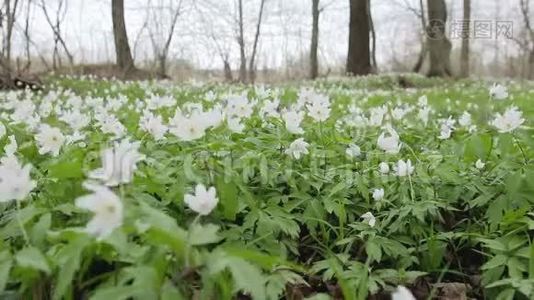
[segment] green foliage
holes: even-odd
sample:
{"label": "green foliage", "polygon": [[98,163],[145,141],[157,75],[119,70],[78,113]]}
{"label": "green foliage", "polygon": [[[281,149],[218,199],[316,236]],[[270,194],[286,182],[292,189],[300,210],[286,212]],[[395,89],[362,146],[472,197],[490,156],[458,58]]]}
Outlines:
{"label": "green foliage", "polygon": [[[87,193],[81,187],[89,172],[99,166],[101,148],[111,144],[110,137],[90,124],[85,147],[65,146],[58,157],[39,154],[32,133],[21,125],[6,124],[8,134],[17,136],[19,158],[33,164],[32,175],[38,187],[21,203],[0,203],[0,298],[29,299],[38,294],[47,299],[235,299],[242,294],[258,300],[285,298],[292,289],[313,300],[331,299],[336,293],[347,299],[364,299],[374,294],[391,292],[397,285],[411,286],[423,277],[432,284],[482,278],[468,296],[501,299],[534,298],[534,245],[532,241],[534,193],[534,142],[531,124],[534,114],[531,108],[532,86],[509,83],[510,97],[523,112],[526,126],[511,133],[499,133],[488,124],[490,111],[501,109],[506,104],[488,102],[487,82],[469,81],[451,82],[408,75],[418,89],[401,89],[393,76],[370,76],[365,78],[328,80],[274,87],[272,94],[263,98],[251,87],[223,85],[200,86],[164,86],[157,82],[135,83],[67,78],[52,78],[53,90],[67,89],[80,96],[103,97],[125,96],[128,107],[153,95],[171,95],[179,105],[191,102],[213,107],[227,94],[248,93],[258,104],[243,133],[234,133],[225,127],[209,129],[204,137],[193,141],[181,141],[169,134],[165,140],[155,140],[139,128],[140,112],[124,107],[116,113],[131,138],[141,141],[140,152],[146,155],[132,182],[114,189],[124,205],[124,223],[107,237],[99,240],[82,230],[91,216],[74,205],[74,199]],[[307,116],[303,122],[304,134],[290,134],[281,119],[260,117],[258,111],[262,101],[279,98],[283,107],[295,103],[300,87],[312,86],[332,99],[331,117],[323,122],[314,122]],[[387,103],[391,111],[397,100],[414,109],[407,117],[397,120],[388,115],[403,144],[399,154],[386,154],[376,146],[381,127],[338,126],[356,106],[367,113],[370,108]],[[192,192],[197,183],[216,188],[219,205],[208,216],[197,216],[184,202],[184,195]],[[458,125],[450,139],[439,140],[439,118],[458,117],[465,111],[471,112],[476,131]],[[386,162],[392,167],[400,159],[410,159],[416,169],[412,175],[404,177],[379,173],[378,163]],[[310,143],[309,154],[296,161],[284,152],[300,136]],[[434,111],[426,127],[417,117],[417,98],[425,94]],[[348,157],[344,152],[350,143],[358,144],[362,153],[357,157]],[[65,129],[65,125],[53,113],[46,121]],[[373,227],[361,217],[371,211],[377,222]],[[385,196],[378,201],[373,198],[374,188],[384,188]],[[162,108],[157,112],[168,120],[175,110]],[[43,102],[43,93],[30,96],[37,105]],[[215,92],[217,103],[206,100],[206,92]],[[8,144],[7,138],[0,137],[0,148]],[[477,159],[485,163],[484,168],[476,168]]]}

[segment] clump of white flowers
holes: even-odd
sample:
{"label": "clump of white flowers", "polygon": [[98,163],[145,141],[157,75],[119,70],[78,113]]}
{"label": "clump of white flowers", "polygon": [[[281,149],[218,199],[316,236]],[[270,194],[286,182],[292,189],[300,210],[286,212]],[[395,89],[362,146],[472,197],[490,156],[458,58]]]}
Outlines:
{"label": "clump of white flowers", "polygon": [[494,120],[490,123],[497,128],[499,132],[504,133],[511,132],[523,124],[525,120],[522,117],[522,112],[517,109],[514,105],[506,110],[504,114],[497,113]]}
{"label": "clump of white flowers", "polygon": [[110,234],[117,228],[121,226],[123,221],[123,204],[117,195],[111,191],[108,187],[90,182],[86,182],[82,185],[87,189],[93,193],[91,194],[78,197],[75,201],[75,205],[80,208],[88,210],[94,213],[93,217],[86,225],[85,231],[95,236],[100,239],[107,237]]}
{"label": "clump of white flowers", "polygon": [[216,196],[216,190],[213,186],[208,189],[202,184],[197,184],[195,188],[195,194],[186,194],[184,197],[184,201],[188,206],[191,209],[200,215],[209,215],[216,206],[219,200]]}
{"label": "clump of white flowers", "polygon": [[90,178],[102,181],[106,186],[117,186],[121,184],[128,183],[132,181],[134,173],[137,167],[136,164],[145,158],[144,154],[139,153],[140,142],[136,142],[130,143],[126,138],[120,142],[115,143],[114,147],[103,150],[101,154],[102,168],[97,169],[89,173]]}
{"label": "clump of white flowers", "polygon": [[327,96],[318,94],[314,94],[310,99],[311,104],[307,104],[308,115],[314,119],[315,121],[320,122],[327,120],[330,114],[331,109],[330,108],[330,101]]}
{"label": "clump of white flowers", "polygon": [[285,153],[292,157],[296,159],[299,159],[304,155],[309,153],[308,149],[307,149],[309,145],[307,142],[305,142],[303,138],[299,138],[294,141],[290,144],[289,148],[285,150]]}
{"label": "clump of white flowers", "polygon": [[[208,111],[202,111],[202,107],[197,107],[195,108],[191,108],[189,114],[185,113],[179,108],[177,108],[173,117],[169,122],[169,132],[173,134],[181,140],[184,141],[192,141],[203,137],[207,129],[209,128],[218,126],[223,120],[222,112],[216,107]],[[235,114],[231,114],[227,116],[232,118],[232,116],[241,118],[242,116]]]}

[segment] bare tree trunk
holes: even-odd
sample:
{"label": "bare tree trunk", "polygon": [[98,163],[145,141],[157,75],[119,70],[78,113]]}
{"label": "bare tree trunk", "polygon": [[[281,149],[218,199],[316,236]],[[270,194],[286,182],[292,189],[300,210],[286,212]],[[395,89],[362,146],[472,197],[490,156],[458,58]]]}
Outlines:
{"label": "bare tree trunk", "polygon": [[469,58],[469,39],[470,23],[471,5],[470,0],[464,0],[463,5],[462,40],[461,48],[460,67],[460,77],[469,77],[470,68],[469,63],[470,63]]}
{"label": "bare tree trunk", "polygon": [[25,24],[24,28],[25,46],[26,63],[22,69],[23,72],[28,72],[30,68],[31,64],[30,40],[30,32],[29,28],[30,28],[29,24],[30,16],[31,12],[32,0],[28,0],[27,5]]}
{"label": "bare tree trunk", "polygon": [[[156,30],[155,33],[148,25],[149,34],[157,64],[157,73],[160,77],[165,78],[167,77],[167,63],[169,51],[172,40],[178,19],[181,13],[181,9],[182,1],[170,0],[167,7],[165,8],[163,4],[157,6],[159,9],[168,9],[171,18],[168,32],[163,32],[163,30]],[[154,25],[157,29],[160,29],[164,27],[161,23],[161,11],[156,13],[154,9],[152,9],[154,11],[152,17]],[[147,19],[144,26],[147,27],[149,18],[151,18],[150,13],[147,14]],[[165,40],[161,41],[157,38],[164,35]],[[150,10],[152,6],[151,4],[146,10]],[[177,1],[177,6],[172,5]]]}
{"label": "bare tree trunk", "polygon": [[376,34],[373,20],[370,7],[370,1],[372,0],[368,0],[367,7],[367,12],[369,20],[369,24],[372,41],[371,50],[371,59],[372,71],[373,73],[377,72],[378,68],[377,69],[376,54]]}
{"label": "bare tree trunk", "polygon": [[[527,38],[530,42],[525,42],[524,45],[525,51],[529,52],[528,56],[527,77],[530,79],[534,79],[534,29],[531,24],[530,7],[530,0],[520,0],[520,8],[523,16],[526,32],[527,30]],[[530,50],[529,47],[529,43],[530,45]]]}
{"label": "bare tree trunk", "polygon": [[320,14],[319,5],[320,0],[312,0],[312,31],[310,51],[310,79],[314,79],[318,77],[318,49],[319,27],[319,18]]}
{"label": "bare tree trunk", "polygon": [[246,65],[245,43],[244,38],[243,9],[243,5],[242,0],[238,0],[238,21],[239,33],[237,38],[239,46],[240,52],[240,64],[239,75],[238,80],[243,83],[246,81],[247,72]]}
{"label": "bare tree trunk", "polygon": [[428,77],[437,76],[451,76],[452,74],[450,68],[450,54],[452,46],[445,34],[445,29],[447,17],[447,10],[445,0],[427,0],[429,24],[427,28],[427,43],[430,56],[430,68],[427,74]]}
{"label": "bare tree trunk", "polygon": [[349,37],[349,47],[346,68],[346,72],[350,75],[365,75],[370,73],[371,69],[369,39],[370,31],[369,24],[370,24],[367,11],[368,1],[366,0],[350,0],[350,14]]}
{"label": "bare tree trunk", "polygon": [[5,26],[6,30],[3,36],[2,41],[2,56],[0,62],[2,66],[2,74],[7,77],[10,78],[12,74],[12,59],[11,55],[12,37],[16,14],[18,6],[18,0],[10,1],[12,0],[4,0],[4,13],[6,16],[6,22]]}
{"label": "bare tree trunk", "polygon": [[232,70],[229,62],[227,56],[224,60],[223,58],[224,68],[224,77],[226,82],[232,82],[233,80]]}
{"label": "bare tree trunk", "polygon": [[116,62],[119,68],[125,71],[135,68],[129,45],[128,40],[125,24],[124,13],[124,0],[112,0],[111,4],[112,6],[112,12],[113,30],[115,46],[116,58]]}
{"label": "bare tree trunk", "polygon": [[413,68],[412,71],[416,73],[420,72],[421,69],[424,63],[428,50],[426,44],[425,38],[426,34],[426,29],[427,23],[426,25],[425,11],[424,7],[423,0],[419,0],[420,9],[420,13],[419,17],[421,22],[422,33],[423,32],[421,40],[421,48],[416,63]]}
{"label": "bare tree trunk", "polygon": [[263,14],[264,8],[265,0],[261,0],[260,7],[256,29],[255,37],[254,39],[252,52],[250,57],[249,66],[249,73],[248,80],[250,83],[254,83],[256,74],[255,73],[255,59],[257,51],[257,47],[260,35],[260,32]]}
{"label": "bare tree trunk", "polygon": [[[66,6],[68,2],[62,0],[58,1],[58,6],[55,18],[55,22],[53,22],[49,14],[44,0],[41,0],[40,5],[43,11],[46,20],[52,31],[54,35],[54,41],[53,64],[53,68],[56,69],[56,61],[58,61],[61,66],[60,60],[58,43],[59,45],[60,43],[69,61],[70,66],[72,67],[74,63],[74,59],[66,44],[66,43],[61,34],[61,23],[64,18],[67,11],[67,7]],[[63,16],[61,16],[62,10],[63,12]]]}

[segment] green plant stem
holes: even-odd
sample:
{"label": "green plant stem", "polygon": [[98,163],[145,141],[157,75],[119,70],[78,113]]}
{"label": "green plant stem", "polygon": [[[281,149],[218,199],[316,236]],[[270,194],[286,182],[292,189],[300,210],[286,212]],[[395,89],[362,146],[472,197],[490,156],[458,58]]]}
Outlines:
{"label": "green plant stem", "polygon": [[30,245],[30,242],[26,231],[22,222],[20,218],[20,201],[18,200],[16,200],[16,206],[17,210],[16,215],[16,219],[19,226],[24,240],[26,245]]}
{"label": "green plant stem", "polygon": [[528,159],[524,150],[516,136],[513,133],[512,135],[516,144],[520,150],[521,153],[524,161],[524,165],[527,165],[528,163]]}

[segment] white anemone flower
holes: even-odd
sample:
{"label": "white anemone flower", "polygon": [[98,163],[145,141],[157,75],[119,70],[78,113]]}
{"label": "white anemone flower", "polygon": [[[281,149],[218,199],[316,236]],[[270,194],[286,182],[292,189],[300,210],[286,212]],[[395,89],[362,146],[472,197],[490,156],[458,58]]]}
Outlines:
{"label": "white anemone flower", "polygon": [[459,125],[465,127],[470,127],[472,123],[471,116],[471,115],[469,112],[465,111],[463,113],[458,120]]}
{"label": "white anemone flower", "polygon": [[391,298],[393,300],[416,300],[416,299],[409,289],[406,288],[406,287],[399,285],[396,290],[392,293]]}
{"label": "white anemone flower", "polygon": [[231,117],[227,119],[228,128],[233,132],[238,133],[242,133],[245,128],[245,125],[241,123],[241,118],[237,117]]}
{"label": "white anemone flower", "polygon": [[379,200],[383,199],[385,192],[383,188],[375,188],[373,191],[372,196],[375,201],[379,201]]}
{"label": "white anemone flower", "polygon": [[214,208],[216,207],[219,200],[216,196],[216,190],[213,186],[208,189],[202,184],[197,184],[195,188],[195,194],[186,194],[184,197],[184,201],[188,206],[191,209],[200,215],[209,215]]}
{"label": "white anemone flower", "polygon": [[181,110],[177,109],[174,116],[170,121],[169,132],[173,134],[181,140],[184,141],[192,141],[201,138],[205,135],[206,131],[211,125],[210,120],[204,116],[203,112],[196,111],[192,112],[190,116],[188,117],[182,114]]}
{"label": "white anemone flower", "polygon": [[0,161],[0,202],[5,202],[13,200],[20,201],[24,200],[36,186],[35,181],[31,180],[30,174],[31,164],[27,164],[23,166],[20,164],[15,156],[10,155],[3,157]]}
{"label": "white anemone flower", "polygon": [[345,150],[346,155],[352,158],[355,158],[361,155],[361,150],[359,146],[354,144],[350,144],[348,148],[347,146],[346,152]]}
{"label": "white anemone flower", "polygon": [[6,133],[6,129],[3,123],[0,122],[0,139],[3,138]]}
{"label": "white anemone flower", "polygon": [[497,128],[499,132],[504,133],[511,132],[523,124],[525,120],[522,117],[522,112],[516,107],[512,106],[506,110],[504,114],[497,113],[494,120],[490,123]]}
{"label": "white anemone flower", "polygon": [[61,148],[65,142],[66,138],[58,128],[52,127],[46,124],[40,125],[39,132],[35,136],[35,138],[39,147],[39,153],[43,155],[49,153],[53,156],[58,156]]}
{"label": "white anemone flower", "polygon": [[385,151],[386,153],[395,154],[399,152],[401,147],[400,140],[399,136],[395,130],[388,124],[386,127],[387,135],[386,132],[382,132],[378,138],[377,144],[380,149]]}
{"label": "white anemone flower", "polygon": [[308,113],[308,115],[318,122],[322,122],[327,120],[330,114],[331,110],[329,106],[329,102],[314,102],[310,105],[307,105]]}
{"label": "white anemone flower", "polygon": [[75,205],[80,208],[88,210],[94,213],[93,217],[86,225],[85,231],[95,236],[100,239],[104,238],[113,232],[113,230],[121,226],[123,219],[123,205],[119,197],[108,188],[105,186],[89,182],[85,182],[83,185],[86,189],[93,192],[92,194],[81,196],[75,200]]}
{"label": "white anemone flower", "polygon": [[361,216],[361,217],[365,223],[367,223],[370,227],[374,227],[376,223],[376,219],[374,215],[370,212],[366,212],[366,213]]}
{"label": "white anemone flower", "polygon": [[155,115],[148,111],[146,111],[140,121],[140,127],[145,131],[152,135],[155,140],[162,140],[169,128],[164,124],[161,115]]}
{"label": "white anemone flower", "polygon": [[489,89],[489,93],[491,98],[497,100],[505,100],[507,97],[508,99],[508,92],[506,87],[500,84],[494,83],[492,87]]}
{"label": "white anemone flower", "polygon": [[18,147],[18,145],[14,135],[10,135],[8,138],[10,142],[4,147],[4,151],[6,156],[11,156],[17,151]]}
{"label": "white anemone flower", "polygon": [[303,129],[300,126],[301,123],[304,117],[304,112],[302,111],[291,110],[283,112],[282,117],[285,123],[286,127],[287,130],[291,133],[296,134],[300,134],[304,133]]}
{"label": "white anemone flower", "polygon": [[299,138],[291,143],[288,149],[286,149],[285,153],[294,158],[298,160],[299,159],[304,155],[309,153],[308,149],[307,149],[309,145],[307,142],[305,142],[303,138]]}
{"label": "white anemone flower", "polygon": [[414,170],[414,168],[410,159],[409,159],[405,161],[401,159],[401,161],[400,159],[394,167],[395,173],[395,174],[400,177],[404,177],[412,174]]}
{"label": "white anemone flower", "polygon": [[390,170],[390,168],[388,164],[389,163],[383,162],[382,161],[379,165],[379,169],[380,173],[384,174],[388,174]]}

